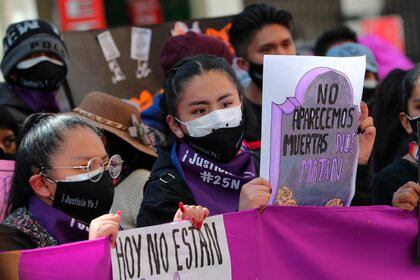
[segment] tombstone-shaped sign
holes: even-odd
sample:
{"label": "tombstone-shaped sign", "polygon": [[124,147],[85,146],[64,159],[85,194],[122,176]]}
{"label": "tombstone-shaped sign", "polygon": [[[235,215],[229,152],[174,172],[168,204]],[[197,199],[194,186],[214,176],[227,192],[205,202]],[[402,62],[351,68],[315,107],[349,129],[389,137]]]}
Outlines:
{"label": "tombstone-shaped sign", "polygon": [[[359,104],[361,98],[364,73],[364,57],[345,58],[343,63],[337,58],[306,57],[306,61],[300,57],[267,57],[264,62],[263,131],[262,174],[269,178],[273,188],[270,204],[293,206],[300,205],[325,206],[337,206],[350,205],[355,189],[355,181],[357,166],[358,148]],[[269,138],[263,136],[269,134]]]}

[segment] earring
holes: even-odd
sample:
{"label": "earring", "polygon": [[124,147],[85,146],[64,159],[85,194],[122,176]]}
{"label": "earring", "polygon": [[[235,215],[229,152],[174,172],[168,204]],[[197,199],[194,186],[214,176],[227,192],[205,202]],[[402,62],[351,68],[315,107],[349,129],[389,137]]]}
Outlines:
{"label": "earring", "polygon": [[179,137],[182,137],[184,135],[182,131],[180,131],[177,133]]}

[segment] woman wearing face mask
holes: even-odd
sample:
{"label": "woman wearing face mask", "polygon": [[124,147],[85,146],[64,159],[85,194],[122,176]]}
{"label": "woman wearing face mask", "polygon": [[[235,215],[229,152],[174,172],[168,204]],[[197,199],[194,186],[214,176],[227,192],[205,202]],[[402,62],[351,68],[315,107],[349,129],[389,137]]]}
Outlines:
{"label": "woman wearing face mask", "polygon": [[224,59],[208,55],[201,55],[181,61],[169,71],[164,90],[164,95],[161,105],[163,110],[168,131],[167,137],[169,145],[158,152],[158,157],[144,191],[144,197],[137,221],[137,226],[155,225],[170,221],[177,209],[178,202],[182,201],[191,204],[206,205],[212,215],[263,207],[268,204],[271,187],[268,181],[257,177],[259,157],[245,148],[243,144],[245,117],[242,112],[243,91],[232,69]]}
{"label": "woman wearing face mask", "polygon": [[[23,133],[16,156],[14,175],[6,209],[9,214],[0,226],[0,251],[44,247],[109,236],[113,247],[120,226],[121,216],[121,210],[114,214],[108,214],[113,202],[114,192],[113,180],[120,175],[123,161],[119,155],[108,156],[101,139],[101,134],[95,126],[89,122],[74,115],[64,115],[34,114],[25,123]],[[200,222],[208,215],[208,210],[201,207],[185,206],[172,217],[176,221],[188,219]]]}
{"label": "woman wearing face mask", "polygon": [[0,226],[0,250],[10,250],[43,247],[96,238],[109,235],[113,244],[118,232],[121,213],[113,214],[108,214],[113,200],[114,191],[112,179],[118,177],[121,170],[122,160],[117,154],[109,158],[101,141],[99,131],[91,124],[75,116],[63,115],[36,114],[29,117],[24,126],[23,135],[16,155],[15,170],[6,210],[9,214]]}
{"label": "woman wearing face mask", "polygon": [[404,112],[400,112],[400,120],[402,125],[408,134],[412,136],[415,140],[409,144],[408,153],[403,157],[395,160],[387,167],[383,169],[375,176],[374,183],[374,194],[375,204],[383,204],[392,206],[411,211],[417,207],[419,201],[420,191],[420,186],[418,183],[418,169],[417,165],[419,160],[417,132],[417,122],[420,118],[420,65],[417,65],[414,69],[407,72],[403,80],[402,89],[402,103]]}

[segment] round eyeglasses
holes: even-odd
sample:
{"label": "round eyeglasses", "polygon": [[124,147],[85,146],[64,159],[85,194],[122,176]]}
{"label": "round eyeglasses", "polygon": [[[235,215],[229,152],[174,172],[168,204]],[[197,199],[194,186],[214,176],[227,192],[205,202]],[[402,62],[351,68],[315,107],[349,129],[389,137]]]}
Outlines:
{"label": "round eyeglasses", "polygon": [[85,178],[91,180],[92,182],[96,182],[100,180],[105,170],[109,172],[110,177],[114,179],[118,177],[121,173],[124,160],[123,162],[121,156],[116,154],[111,157],[108,161],[104,162],[101,158],[97,157],[90,159],[87,165],[82,166],[62,167],[52,167],[48,168],[42,167],[40,174],[53,182],[57,182],[62,180],[53,180],[45,175],[44,170],[69,169],[81,169],[86,170],[86,173],[74,176],[68,177],[66,181],[76,181],[73,177],[78,179],[77,181],[81,181]]}

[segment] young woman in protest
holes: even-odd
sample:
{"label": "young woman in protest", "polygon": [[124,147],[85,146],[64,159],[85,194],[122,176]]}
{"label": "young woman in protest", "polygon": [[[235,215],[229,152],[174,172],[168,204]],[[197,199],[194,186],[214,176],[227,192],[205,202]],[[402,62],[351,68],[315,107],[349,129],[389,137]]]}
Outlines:
{"label": "young woman in protest", "polygon": [[202,55],[185,59],[174,66],[168,73],[161,104],[167,127],[167,146],[158,151],[158,157],[145,188],[143,200],[137,221],[137,226],[145,226],[159,224],[170,221],[177,210],[178,202],[182,201],[193,205],[198,204],[206,206],[212,215],[263,207],[268,204],[271,188],[269,182],[262,178],[258,178],[259,156],[247,149],[243,144],[244,129],[246,122],[242,104],[243,91],[232,69],[224,59],[209,55]]}
{"label": "young woman in protest", "polygon": [[383,169],[375,176],[374,183],[374,194],[375,204],[391,205],[405,210],[412,211],[417,207],[420,195],[420,186],[418,183],[418,164],[419,158],[417,132],[417,122],[420,118],[420,65],[418,64],[415,68],[411,70],[405,75],[402,85],[402,103],[403,111],[399,115],[401,123],[407,134],[412,136],[415,140],[409,144],[408,151],[404,157],[396,159],[387,167]]}
{"label": "young woman in protest", "polygon": [[401,97],[402,87],[402,82],[407,72],[406,70],[394,69],[382,80],[378,88],[378,95],[374,115],[375,122],[377,130],[377,134],[372,155],[372,164],[374,172],[377,173],[381,170],[386,167],[396,159],[405,155],[407,151],[407,143],[413,140],[411,136],[407,134],[400,121],[399,116],[403,110]]}
{"label": "young woman in protest", "polygon": [[[119,229],[121,217],[121,210],[114,214],[109,214],[114,194],[113,178],[117,178],[121,172],[123,161],[119,155],[108,156],[101,139],[101,133],[94,125],[79,117],[72,115],[35,114],[28,118],[24,126],[16,157],[15,171],[6,209],[9,214],[0,226],[0,251],[33,248],[51,246],[84,240],[108,236],[113,246]],[[182,215],[175,216],[175,220],[204,216],[205,211],[193,210],[187,207]]]}
{"label": "young woman in protest", "polygon": [[[221,58],[205,55],[185,59],[177,64],[169,71],[165,85],[163,99],[161,104],[164,114],[167,131],[168,146],[159,150],[158,157],[145,188],[144,197],[137,220],[138,227],[169,222],[177,209],[178,200],[193,204],[206,205],[212,215],[249,209],[262,208],[268,204],[271,188],[269,182],[259,176],[259,156],[244,146],[243,137],[247,119],[242,106],[243,91],[231,67]],[[359,145],[359,166],[367,164],[372,148],[375,136],[372,118],[368,116],[367,104],[361,104],[361,111]],[[370,184],[369,170],[365,170],[366,175],[358,176],[356,184],[358,189]],[[369,190],[368,198],[372,198]],[[364,200],[359,197],[358,201]]]}

